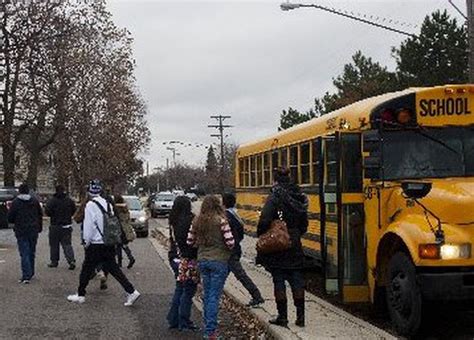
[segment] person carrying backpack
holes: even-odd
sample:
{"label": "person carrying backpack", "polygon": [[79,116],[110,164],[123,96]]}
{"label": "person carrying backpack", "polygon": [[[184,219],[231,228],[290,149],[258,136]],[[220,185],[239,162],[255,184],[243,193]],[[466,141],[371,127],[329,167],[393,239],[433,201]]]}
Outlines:
{"label": "person carrying backpack", "polygon": [[252,307],[257,307],[265,302],[259,290],[252,280],[247,274],[240,261],[242,254],[242,250],[240,244],[244,237],[244,223],[238,214],[235,208],[236,199],[234,194],[229,193],[225,193],[222,198],[223,204],[226,210],[225,213],[234,237],[235,243],[234,249],[229,261],[229,268],[236,278],[242,284],[252,297],[247,306]]}
{"label": "person carrying backpack", "polygon": [[[99,180],[92,180],[89,185],[89,193],[92,199],[87,202],[85,207],[83,225],[83,237],[85,249],[85,256],[80,275],[79,281],[79,285],[77,293],[66,297],[69,301],[81,304],[85,302],[86,288],[97,266],[102,263],[103,268],[109,272],[121,285],[127,293],[127,298],[124,304],[126,306],[131,306],[140,296],[140,294],[129,281],[116,262],[116,246],[120,239],[120,233],[116,233],[117,227],[120,231],[120,226],[115,218],[112,206],[104,198],[99,195],[102,193],[102,186]],[[116,244],[110,241],[115,238]]]}

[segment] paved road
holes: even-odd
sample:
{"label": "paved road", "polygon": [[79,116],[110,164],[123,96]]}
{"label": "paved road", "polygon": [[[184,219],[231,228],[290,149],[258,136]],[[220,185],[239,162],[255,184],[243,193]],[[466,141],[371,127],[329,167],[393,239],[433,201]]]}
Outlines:
{"label": "paved road", "polygon": [[[72,304],[65,299],[68,294],[75,292],[78,282],[79,268],[74,271],[69,271],[63,258],[59,268],[51,269],[46,266],[49,258],[47,240],[47,233],[43,232],[40,237],[38,245],[38,261],[36,269],[37,275],[30,285],[21,285],[16,282],[19,277],[19,258],[12,231],[1,229],[0,237],[0,339],[160,339],[200,339],[199,334],[181,333],[168,330],[165,319],[174,286],[174,281],[170,271],[156,253],[148,239],[138,239],[130,245],[137,259],[136,265],[131,270],[123,269],[129,278],[142,293],[142,297],[132,308],[123,307],[124,294],[117,282],[113,279],[109,279],[109,290],[100,292],[97,280],[92,281],[89,287],[86,304],[80,305]],[[76,231],[75,240],[75,249],[79,263],[82,263],[83,251],[78,242],[79,238]],[[199,324],[200,317],[195,309],[194,314]]]}

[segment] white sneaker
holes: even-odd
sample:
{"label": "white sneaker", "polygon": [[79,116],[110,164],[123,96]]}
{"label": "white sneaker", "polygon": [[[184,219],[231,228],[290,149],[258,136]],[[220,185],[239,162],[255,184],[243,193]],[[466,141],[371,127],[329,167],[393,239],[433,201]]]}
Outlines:
{"label": "white sneaker", "polygon": [[73,302],[80,304],[84,303],[85,302],[85,298],[84,296],[80,296],[77,294],[72,294],[74,295],[69,295],[67,298],[68,301]]}
{"label": "white sneaker", "polygon": [[141,295],[136,289],[133,293],[129,294],[128,294],[126,302],[125,301],[124,306],[132,306],[135,302]]}

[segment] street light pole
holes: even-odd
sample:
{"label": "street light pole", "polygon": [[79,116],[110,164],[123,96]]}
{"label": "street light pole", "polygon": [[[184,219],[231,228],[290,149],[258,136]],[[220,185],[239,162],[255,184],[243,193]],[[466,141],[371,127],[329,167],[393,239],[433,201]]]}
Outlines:
{"label": "street light pole", "polygon": [[[330,8],[324,6],[313,4],[305,4],[291,3],[288,1],[280,5],[281,10],[286,11],[293,10],[299,8],[314,8],[318,9],[338,15],[367,24],[380,28],[404,35],[417,38],[418,37],[414,34],[407,32],[385,25],[381,24],[365,19]],[[467,1],[473,1],[469,0]]]}

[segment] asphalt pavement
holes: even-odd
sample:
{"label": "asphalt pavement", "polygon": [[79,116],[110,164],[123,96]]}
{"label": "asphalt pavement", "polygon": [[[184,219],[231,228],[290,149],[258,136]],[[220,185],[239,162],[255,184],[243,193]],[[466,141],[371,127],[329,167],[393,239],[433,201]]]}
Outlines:
{"label": "asphalt pavement", "polygon": [[[76,292],[84,251],[79,242],[78,228],[76,226],[73,240],[78,266],[75,271],[69,271],[62,253],[59,268],[48,268],[49,250],[46,231],[40,234],[37,252],[36,276],[29,285],[22,285],[17,282],[20,277],[20,265],[16,242],[11,229],[0,230],[0,339],[199,339],[201,334],[180,332],[168,330],[166,316],[174,288],[174,278],[164,262],[159,257],[148,239],[138,239],[129,245],[138,261],[132,269],[122,269],[142,295],[133,307],[124,307],[125,295],[121,287],[113,278],[109,278],[107,291],[99,291],[99,280],[91,280],[85,302],[82,306],[66,301],[66,295]],[[193,314],[196,322],[200,324],[200,313],[194,309]]]}

